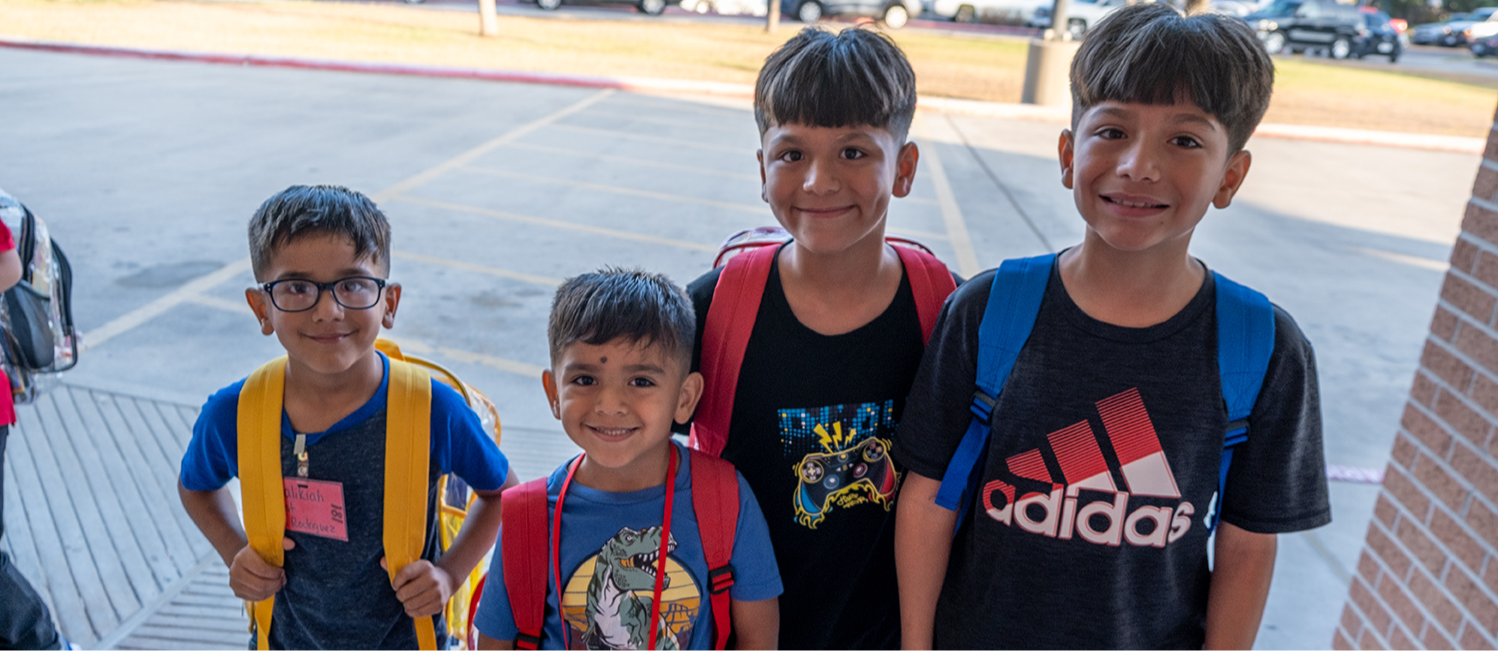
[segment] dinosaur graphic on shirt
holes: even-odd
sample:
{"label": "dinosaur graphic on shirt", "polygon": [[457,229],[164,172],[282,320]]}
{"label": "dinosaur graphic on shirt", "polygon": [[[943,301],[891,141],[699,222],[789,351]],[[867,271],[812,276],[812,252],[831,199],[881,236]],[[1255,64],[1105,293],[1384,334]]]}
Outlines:
{"label": "dinosaur graphic on shirt", "polygon": [[[635,591],[654,592],[663,529],[657,526],[638,530],[623,528],[600,549],[594,564],[592,577],[588,585],[586,617],[590,624],[583,636],[584,645],[590,649],[643,649],[649,644],[650,626],[657,620],[650,599],[637,596]],[[670,626],[661,620],[657,634],[657,649],[679,649],[680,645]],[[674,551],[677,546],[674,536],[666,544],[666,554]],[[670,575],[663,578],[663,589],[669,587]]]}

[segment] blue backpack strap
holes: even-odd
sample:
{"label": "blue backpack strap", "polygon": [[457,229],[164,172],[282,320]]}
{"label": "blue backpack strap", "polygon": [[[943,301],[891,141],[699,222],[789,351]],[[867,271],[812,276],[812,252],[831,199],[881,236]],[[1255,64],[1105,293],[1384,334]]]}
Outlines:
{"label": "blue backpack strap", "polygon": [[935,500],[938,506],[957,512],[959,528],[971,506],[981,472],[975,472],[986,453],[992,411],[1013,367],[1033,328],[1049,278],[1055,253],[1030,258],[1005,260],[997,270],[979,332],[975,393],[970,408],[973,418],[945,472]]}
{"label": "blue backpack strap", "polygon": [[1209,532],[1214,530],[1223,507],[1225,486],[1235,447],[1248,439],[1250,426],[1249,417],[1264,381],[1275,342],[1274,310],[1264,295],[1215,272],[1218,361],[1222,391],[1228,414],[1215,506],[1207,524]]}

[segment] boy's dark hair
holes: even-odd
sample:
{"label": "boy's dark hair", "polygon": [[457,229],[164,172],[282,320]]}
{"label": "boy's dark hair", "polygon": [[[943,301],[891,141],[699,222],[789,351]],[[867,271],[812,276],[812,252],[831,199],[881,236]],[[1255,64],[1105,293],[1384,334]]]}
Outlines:
{"label": "boy's dark hair", "polygon": [[387,271],[389,267],[391,230],[386,217],[367,196],[343,187],[326,185],[308,186],[290,186],[266,200],[252,216],[248,229],[252,266],[257,280],[265,280],[262,276],[276,250],[299,238],[310,235],[337,235],[345,237],[352,242],[356,258],[370,257]]}
{"label": "boy's dark hair", "polygon": [[1268,108],[1275,73],[1272,61],[1252,29],[1240,18],[1207,13],[1187,17],[1164,2],[1125,6],[1099,23],[1083,42],[1072,63],[1070,75],[1073,102],[1072,123],[1074,130],[1081,115],[1100,102],[1113,101],[1160,105],[1189,100],[1217,119],[1227,130],[1232,153],[1241,150]]}
{"label": "boy's dark hair", "polygon": [[690,368],[696,321],[693,305],[684,291],[663,275],[614,267],[607,267],[597,272],[584,274],[567,279],[556,291],[548,324],[548,336],[551,360],[555,364],[565,347],[580,341],[592,345],[602,345],[623,338],[634,344],[663,347],[668,359],[675,359],[686,368]]}
{"label": "boy's dark hair", "polygon": [[885,35],[863,28],[850,28],[837,33],[815,27],[806,27],[771,54],[760,72],[756,83],[754,104],[755,116],[761,135],[776,124],[801,124],[820,127],[871,126],[889,129],[899,143],[904,143],[914,114],[917,98],[914,72],[902,51]]}

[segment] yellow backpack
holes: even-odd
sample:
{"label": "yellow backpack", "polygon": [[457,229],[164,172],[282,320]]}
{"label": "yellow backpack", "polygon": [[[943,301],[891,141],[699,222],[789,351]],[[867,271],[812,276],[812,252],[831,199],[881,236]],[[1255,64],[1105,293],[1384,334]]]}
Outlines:
{"label": "yellow backpack", "polygon": [[[498,413],[492,402],[439,365],[417,357],[403,355],[395,343],[380,338],[375,347],[390,358],[387,404],[384,529],[383,539],[391,580],[402,567],[419,559],[425,542],[430,448],[431,374],[458,391],[487,428],[491,426],[496,444],[501,439]],[[286,521],[280,444],[286,356],[282,356],[258,368],[246,381],[240,394],[237,416],[239,462],[245,529],[250,545],[270,564],[281,567],[285,561],[282,546]],[[442,550],[448,550],[460,529],[474,496],[462,485],[449,486],[450,474],[439,478],[439,525]],[[487,554],[445,606],[448,634],[460,640],[459,647],[465,647],[472,587],[486,570]],[[275,596],[246,604],[259,649],[267,649]],[[415,619],[418,642],[422,650],[436,649],[436,634],[431,616]]]}

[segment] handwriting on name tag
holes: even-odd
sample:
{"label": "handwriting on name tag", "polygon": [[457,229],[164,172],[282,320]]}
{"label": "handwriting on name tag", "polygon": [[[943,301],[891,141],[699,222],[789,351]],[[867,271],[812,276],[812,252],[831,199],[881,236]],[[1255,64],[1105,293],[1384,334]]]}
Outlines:
{"label": "handwriting on name tag", "polygon": [[344,541],[348,541],[343,492],[341,483],[291,477],[284,479],[284,487],[286,507],[286,530]]}

